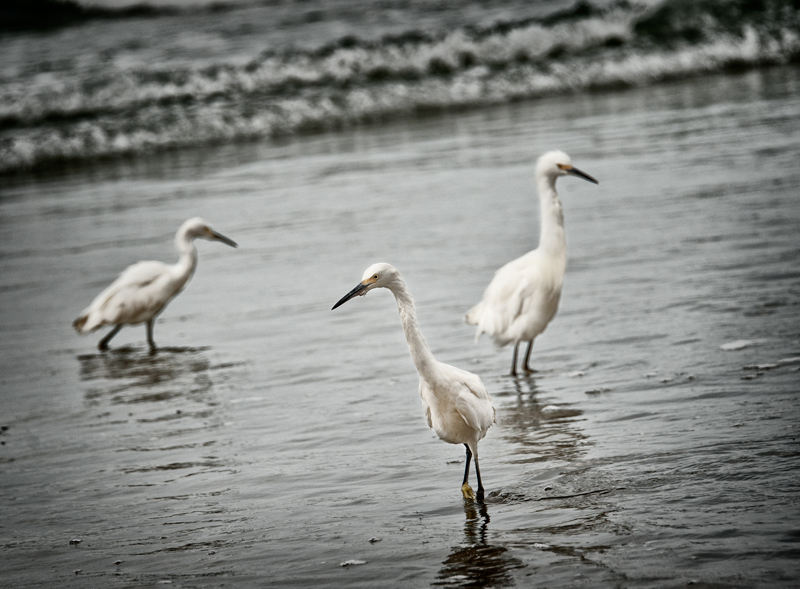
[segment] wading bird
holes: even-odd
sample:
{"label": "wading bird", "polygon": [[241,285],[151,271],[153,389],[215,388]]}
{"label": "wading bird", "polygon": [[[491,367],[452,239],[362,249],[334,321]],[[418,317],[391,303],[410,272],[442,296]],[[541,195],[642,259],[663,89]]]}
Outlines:
{"label": "wading bird", "polygon": [[558,176],[573,175],[597,184],[596,179],[572,166],[570,156],[560,151],[550,151],[539,157],[536,167],[536,179],[540,200],[540,235],[538,248],[506,264],[499,269],[485,291],[482,300],[465,315],[466,324],[477,325],[476,342],[484,332],[489,334],[497,345],[502,347],[514,342],[511,376],[516,376],[517,357],[520,342],[529,342],[523,363],[523,369],[527,374],[535,371],[529,367],[529,359],[534,339],[543,332],[557,312],[566,268],[566,242],[562,207],[555,186]]}
{"label": "wading bird", "polygon": [[180,254],[179,261],[172,266],[159,261],[142,261],[128,267],[113,283],[97,296],[72,324],[78,333],[89,333],[107,325],[115,326],[98,344],[99,351],[107,350],[109,341],[126,325],[146,323],[148,344],[151,350],[156,350],[156,345],[153,339],[153,326],[156,317],[165,307],[184,287],[191,277],[197,265],[197,251],[193,243],[195,238],[219,241],[233,247],[238,247],[234,241],[212,230],[202,218],[192,218],[182,224],[175,237],[175,244]]}
{"label": "wading bird", "polygon": [[[454,444],[463,444],[466,448],[466,464],[462,489],[463,498],[484,501],[484,490],[481,480],[478,457],[478,444],[495,421],[495,411],[490,397],[480,378],[472,373],[437,361],[426,344],[419,329],[413,300],[400,273],[391,264],[379,263],[369,267],[364,274],[361,282],[333,306],[332,311],[355,296],[363,296],[374,288],[387,288],[394,294],[411,356],[420,378],[419,390],[427,423],[443,441]],[[478,489],[477,497],[468,483],[470,462],[474,458]]]}

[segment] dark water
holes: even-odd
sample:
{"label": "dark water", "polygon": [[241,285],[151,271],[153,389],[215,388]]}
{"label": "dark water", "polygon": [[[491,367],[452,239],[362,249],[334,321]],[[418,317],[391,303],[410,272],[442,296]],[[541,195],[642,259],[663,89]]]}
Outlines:
{"label": "dark water", "polygon": [[[269,144],[251,143],[94,167],[52,179],[20,178],[6,183],[0,203],[0,301],[2,516],[2,585],[12,587],[248,586],[635,587],[792,587],[798,585],[798,436],[800,172],[796,160],[800,121],[800,72],[787,67],[623,91],[561,97]],[[534,378],[508,379],[510,350],[496,351],[460,322],[498,266],[536,243],[538,208],[532,182],[534,158],[552,146],[566,150],[600,185],[561,180],[571,260],[560,314],[536,343]],[[414,374],[391,296],[382,290],[331,313],[330,308],[375,260],[400,267],[416,297],[422,328],[437,357],[480,374],[494,398],[499,421],[482,443],[482,469],[489,496],[485,508],[463,504],[460,493],[463,450],[436,440],[421,416]],[[141,327],[122,330],[108,354],[95,353],[96,336],[74,335],[69,322],[122,267],[139,259],[176,259],[170,240],[181,220],[198,213],[241,244],[237,251],[201,241],[197,275],[157,322],[155,336],[162,349],[151,357]]]}
{"label": "dark water", "polygon": [[[458,7],[442,2],[259,2],[220,8],[155,9],[146,15],[109,14],[42,31],[4,31],[0,37],[0,368],[0,585],[11,587],[272,586],[533,587],[796,587],[799,547],[800,216],[798,14],[793,2],[669,2],[660,9],[629,4],[495,1]],[[570,257],[560,313],[533,349],[534,377],[509,379],[510,349],[498,351],[460,322],[500,265],[535,246],[539,222],[532,167],[539,154],[560,147],[601,185],[561,179]],[[376,260],[397,265],[415,296],[422,329],[437,358],[480,374],[493,396],[499,421],[480,445],[487,505],[462,503],[463,449],[437,441],[421,416],[416,379],[391,295],[381,290],[331,313],[330,308]],[[238,251],[202,241],[194,280],[156,322],[157,355],[148,355],[143,327],[125,328],[105,355],[95,352],[100,334],[79,338],[71,321],[126,265],[142,259],[176,260],[171,238],[182,221],[199,214],[240,244]]]}

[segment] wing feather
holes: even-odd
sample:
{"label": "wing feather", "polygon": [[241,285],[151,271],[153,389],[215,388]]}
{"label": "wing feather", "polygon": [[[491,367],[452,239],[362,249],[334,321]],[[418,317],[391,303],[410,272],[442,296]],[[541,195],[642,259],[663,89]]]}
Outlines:
{"label": "wing feather", "polygon": [[467,323],[477,325],[476,340],[483,333],[489,334],[499,346],[503,346],[518,340],[531,339],[543,330],[554,314],[557,308],[563,282],[563,271],[559,271],[560,263],[554,260],[544,264],[544,254],[536,249],[508,263],[499,269],[485,291],[482,301],[466,314]]}
{"label": "wing feather", "polygon": [[76,321],[82,331],[91,331],[104,325],[126,323],[134,324],[146,321],[155,316],[178,290],[171,272],[171,266],[158,261],[144,261],[132,265],[125,269],[115,281],[99,294]]}
{"label": "wing feather", "polygon": [[453,367],[449,367],[458,373],[460,385],[455,398],[455,406],[456,410],[469,427],[484,433],[496,422],[495,410],[488,392],[480,377],[470,372]]}

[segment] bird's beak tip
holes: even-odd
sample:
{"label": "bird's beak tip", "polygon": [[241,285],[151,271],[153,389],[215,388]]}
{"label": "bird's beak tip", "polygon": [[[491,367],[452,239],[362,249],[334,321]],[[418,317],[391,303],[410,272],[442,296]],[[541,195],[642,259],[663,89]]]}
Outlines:
{"label": "bird's beak tip", "polygon": [[331,310],[333,310],[340,306],[346,302],[357,296],[364,296],[367,291],[367,285],[360,283],[347,294],[343,297],[333,306]]}
{"label": "bird's beak tip", "polygon": [[571,175],[576,176],[595,184],[599,184],[599,181],[592,176],[575,167],[571,167],[567,173]]}
{"label": "bird's beak tip", "polygon": [[211,233],[211,238],[215,240],[219,241],[229,246],[234,248],[238,248],[238,244],[231,239],[221,234],[214,232]]}

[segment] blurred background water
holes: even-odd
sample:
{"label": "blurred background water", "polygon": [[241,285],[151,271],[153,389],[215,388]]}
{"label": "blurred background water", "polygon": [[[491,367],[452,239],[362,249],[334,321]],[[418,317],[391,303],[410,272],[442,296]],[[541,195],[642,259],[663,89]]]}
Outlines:
{"label": "blurred background water", "polygon": [[[0,469],[3,585],[12,587],[249,586],[430,586],[793,587],[798,585],[798,412],[800,269],[798,8],[791,2],[668,2],[663,4],[538,2],[288,2],[49,5],[39,12],[7,4],[0,42],[0,326]],[[532,378],[507,378],[511,350],[496,350],[460,322],[500,265],[536,246],[539,206],[532,181],[535,158],[552,147],[563,149],[601,185],[561,179],[570,257],[561,311],[534,347]],[[331,313],[330,308],[375,260],[398,266],[416,297],[421,327],[437,358],[480,374],[498,406],[498,422],[481,445],[487,505],[464,505],[459,494],[464,452],[436,440],[421,416],[414,373],[391,296],[380,291]],[[198,214],[241,244],[237,251],[201,242],[198,273],[156,323],[157,355],[148,355],[143,327],[124,328],[105,355],[94,351],[99,335],[79,338],[69,325],[82,308],[127,265],[141,259],[175,260],[171,237],[182,221]]]}

